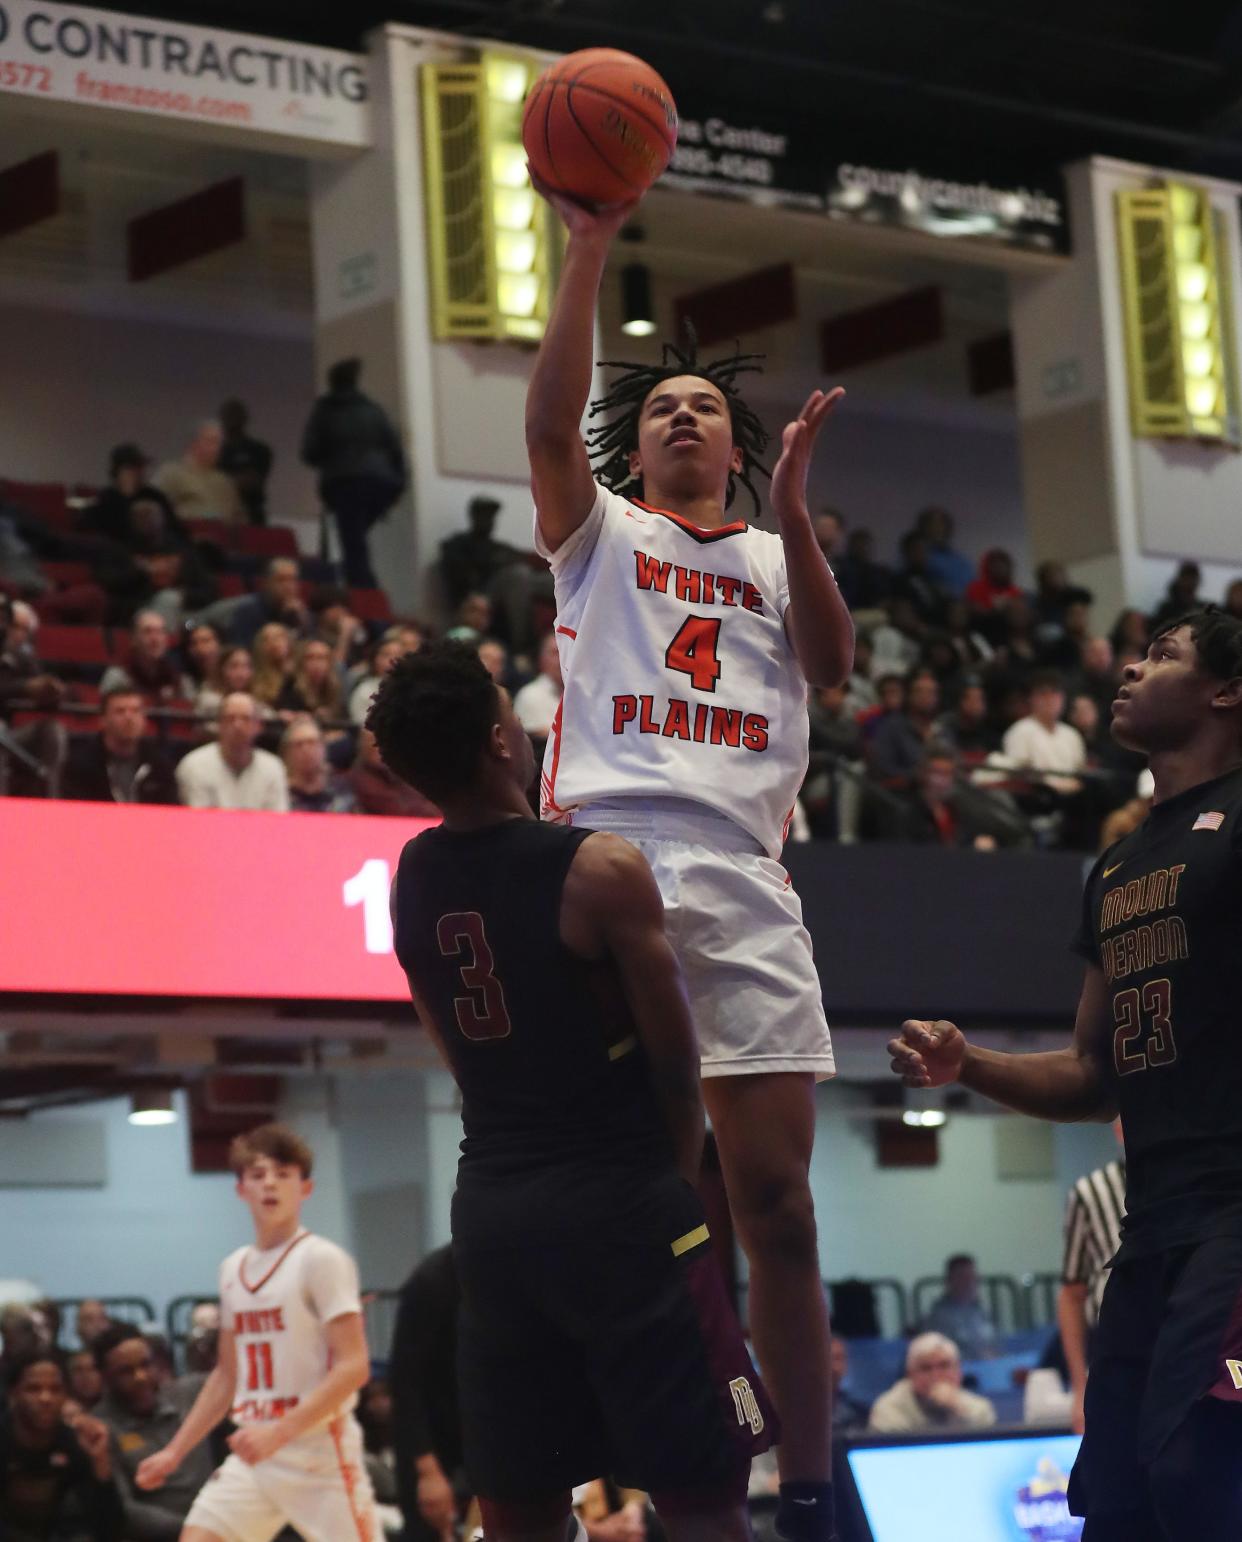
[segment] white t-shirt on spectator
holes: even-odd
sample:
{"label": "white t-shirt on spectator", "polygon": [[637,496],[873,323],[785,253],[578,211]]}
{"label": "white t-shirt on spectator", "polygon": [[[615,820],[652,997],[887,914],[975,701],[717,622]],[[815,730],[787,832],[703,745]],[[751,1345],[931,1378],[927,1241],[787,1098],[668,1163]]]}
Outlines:
{"label": "white t-shirt on spectator", "polygon": [[563,692],[552,679],[545,675],[541,674],[517,692],[513,702],[515,714],[528,733],[545,738],[550,732]]}
{"label": "white t-shirt on spectator", "polygon": [[175,772],[182,803],[189,807],[238,810],[287,812],[289,807],[287,782],[282,761],[269,752],[256,748],[247,767],[239,774],[226,763],[218,744],[212,743],[193,750],[182,759]]}
{"label": "white t-shirt on spectator", "polygon": [[1080,732],[1069,723],[1057,722],[1050,731],[1032,715],[1016,721],[1004,734],[1003,753],[1006,759],[1017,766],[1049,773],[1074,774],[1082,770],[1086,763],[1086,748]]}

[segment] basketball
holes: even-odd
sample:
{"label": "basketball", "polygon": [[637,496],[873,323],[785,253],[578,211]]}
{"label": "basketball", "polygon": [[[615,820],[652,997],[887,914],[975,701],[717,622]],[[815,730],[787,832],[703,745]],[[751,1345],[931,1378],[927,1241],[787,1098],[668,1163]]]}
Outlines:
{"label": "basketball", "polygon": [[626,52],[596,47],[569,54],[549,67],[536,81],[527,98],[523,116],[523,142],[530,163],[538,178],[553,190],[590,205],[607,205],[631,200],[642,194],[664,171],[677,144],[677,109],[666,83],[648,64]]}

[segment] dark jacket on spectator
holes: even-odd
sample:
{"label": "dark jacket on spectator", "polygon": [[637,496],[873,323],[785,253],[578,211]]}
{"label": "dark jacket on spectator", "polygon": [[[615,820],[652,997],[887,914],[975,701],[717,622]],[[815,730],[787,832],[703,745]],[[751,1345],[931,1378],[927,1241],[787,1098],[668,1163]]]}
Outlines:
{"label": "dark jacket on spectator", "polygon": [[456,1373],[457,1320],[460,1292],[449,1245],[431,1252],[414,1271],[401,1290],[389,1362],[389,1380],[393,1395],[393,1439],[399,1502],[405,1519],[408,1537],[420,1539],[431,1534],[418,1510],[415,1465],[419,1457],[433,1453],[451,1484],[461,1467],[463,1455]]}
{"label": "dark jacket on spectator", "polygon": [[985,790],[959,784],[940,809],[939,817],[917,790],[892,795],[875,803],[872,836],[879,840],[916,844],[937,844],[961,847],[972,846],[977,836],[991,836],[1001,847],[1029,844],[1029,832],[1019,813]]}
{"label": "dark jacket on spectator", "polygon": [[33,1451],[18,1444],[8,1421],[0,1421],[0,1538],[13,1542],[120,1542],[125,1527],[121,1499],[114,1481],[99,1482],[91,1464],[68,1426],[57,1431],[49,1448]]}
{"label": "dark jacket on spectator", "polygon": [[229,639],[233,644],[250,647],[264,625],[277,622],[287,626],[296,639],[308,637],[313,633],[313,619],[306,610],[279,610],[273,607],[265,593],[258,591],[241,599],[231,613],[228,623]]}
{"label": "dark jacket on spectator", "polygon": [[911,780],[930,747],[944,747],[935,727],[925,739],[906,712],[900,711],[886,715],[879,723],[869,745],[869,759],[872,772],[880,781],[901,782]]}
{"label": "dark jacket on spectator", "polygon": [[320,471],[320,486],[339,478],[367,478],[390,484],[395,498],[406,483],[404,455],[398,435],[385,410],[355,387],[349,390],[328,392],[317,400],[304,431],[301,453],[303,461]]}
{"label": "dark jacket on spectator", "polygon": [[348,785],[356,800],[358,812],[363,814],[415,818],[439,818],[439,810],[421,795],[384,766],[355,765],[348,775]]}
{"label": "dark jacket on spectator", "polygon": [[172,1381],[161,1391],[152,1414],[140,1418],[105,1396],[94,1412],[110,1430],[114,1476],[123,1501],[125,1542],[177,1542],[194,1499],[217,1465],[211,1440],[200,1441],[158,1491],[139,1491],[133,1481],[140,1463],[169,1443],[192,1405],[201,1385],[199,1377]]}
{"label": "dark jacket on spectator", "polygon": [[124,782],[115,776],[113,759],[106,751],[102,733],[72,743],[64,773],[63,796],[71,800],[152,804],[179,804],[174,772],[170,759],[155,739],[147,737],[140,741],[135,759],[131,797],[124,796]]}
{"label": "dark jacket on spectator", "polygon": [[82,511],[76,523],[78,530],[86,534],[99,536],[127,550],[132,548],[136,536],[130,516],[132,504],[138,500],[157,502],[163,510],[166,534],[178,546],[192,544],[191,536],[164,493],[153,486],[144,486],[132,497],[127,497],[111,485],[102,490],[96,502]]}

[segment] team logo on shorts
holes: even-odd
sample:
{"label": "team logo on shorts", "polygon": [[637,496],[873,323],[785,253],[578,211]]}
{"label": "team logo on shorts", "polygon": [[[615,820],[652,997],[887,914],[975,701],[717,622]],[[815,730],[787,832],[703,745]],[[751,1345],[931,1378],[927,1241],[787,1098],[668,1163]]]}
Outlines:
{"label": "team logo on shorts", "polygon": [[749,1381],[745,1376],[732,1379],[728,1385],[732,1395],[739,1425],[749,1425],[752,1433],[758,1435],[764,1429],[764,1419]]}
{"label": "team logo on shorts", "polygon": [[1242,1360],[1232,1359],[1226,1359],[1225,1368],[1231,1379],[1233,1386],[1236,1390],[1242,1391]]}

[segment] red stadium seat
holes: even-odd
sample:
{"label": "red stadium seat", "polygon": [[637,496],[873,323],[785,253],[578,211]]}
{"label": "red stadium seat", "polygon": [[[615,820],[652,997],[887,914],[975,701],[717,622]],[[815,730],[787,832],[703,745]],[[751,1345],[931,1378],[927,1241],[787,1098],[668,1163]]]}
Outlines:
{"label": "red stadium seat", "polygon": [[105,666],[112,661],[103,627],[94,626],[66,626],[45,624],[38,629],[36,644],[39,657],[49,663],[84,664]]}
{"label": "red stadium seat", "polygon": [[232,547],[232,527],[218,520],[204,519],[189,519],[184,522],[186,530],[195,541],[207,541],[226,549]]}
{"label": "red stadium seat", "polygon": [[358,619],[365,621],[387,622],[394,618],[387,593],[383,589],[351,588],[349,592],[350,609]]}
{"label": "red stadium seat", "polygon": [[67,504],[67,489],[63,483],[24,483],[0,479],[0,501],[11,502],[57,528],[66,529],[71,526],[72,516]]}
{"label": "red stadium seat", "polygon": [[218,578],[219,593],[221,598],[231,598],[243,596],[248,591],[244,578],[238,573],[221,573]]}
{"label": "red stadium seat", "polygon": [[232,548],[239,553],[261,557],[299,556],[296,538],[291,528],[278,526],[235,526],[233,530]]}
{"label": "red stadium seat", "polygon": [[92,572],[88,563],[77,561],[43,561],[41,565],[45,573],[55,582],[58,587],[65,588],[92,582]]}

